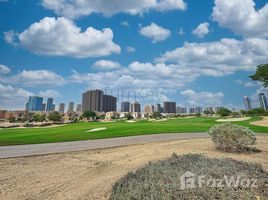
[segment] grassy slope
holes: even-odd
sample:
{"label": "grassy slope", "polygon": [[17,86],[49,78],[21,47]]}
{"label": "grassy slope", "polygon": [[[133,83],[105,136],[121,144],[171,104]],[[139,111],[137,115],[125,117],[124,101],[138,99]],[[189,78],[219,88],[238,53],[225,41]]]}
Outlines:
{"label": "grassy slope", "polygon": [[[207,131],[210,127],[216,124],[215,118],[188,118],[186,119],[170,119],[166,121],[159,122],[141,121],[134,123],[129,123],[122,121],[114,123],[102,123],[98,122],[86,123],[71,124],[59,127],[51,128],[34,128],[12,129],[4,129],[0,130],[0,146],[8,145],[23,144],[48,143],[53,142],[73,141],[80,140],[96,139],[117,137],[139,135],[162,133],[166,133],[199,132],[203,132]],[[259,117],[255,117],[250,120],[235,123],[242,125],[247,126],[256,132],[268,133],[268,127],[263,127],[250,125],[249,122],[262,119]],[[94,132],[85,132],[88,130],[95,128],[99,128],[104,127],[108,128],[105,130]]]}

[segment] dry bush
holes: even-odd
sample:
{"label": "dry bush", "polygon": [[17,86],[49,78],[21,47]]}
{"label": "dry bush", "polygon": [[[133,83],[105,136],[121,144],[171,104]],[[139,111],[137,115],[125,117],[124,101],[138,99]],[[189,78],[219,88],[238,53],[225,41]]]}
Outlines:
{"label": "dry bush", "polygon": [[[268,173],[264,171],[261,165],[252,163],[241,162],[230,159],[218,159],[208,158],[202,155],[196,154],[190,154],[178,156],[174,153],[172,157],[162,161],[158,161],[154,163],[150,162],[145,166],[139,169],[134,173],[129,173],[114,184],[110,198],[110,200],[175,200],[179,199],[186,200],[190,199],[194,200],[237,199],[241,199],[245,200],[250,199],[256,199],[255,196],[259,196],[263,199],[268,199],[268,192],[267,188],[268,180]],[[215,179],[221,179],[225,176],[234,176],[247,179],[257,179],[257,188],[233,187],[227,187],[217,188],[205,186],[182,190],[181,187],[180,176],[186,172],[187,170],[197,175],[204,175],[208,178]]]}
{"label": "dry bush", "polygon": [[215,144],[217,149],[228,152],[254,152],[259,151],[255,148],[250,148],[249,145],[253,145],[256,144],[256,138],[255,133],[248,128],[246,127],[230,123],[223,123],[225,124],[221,124],[213,126],[208,132],[208,133],[212,138],[212,140]]}

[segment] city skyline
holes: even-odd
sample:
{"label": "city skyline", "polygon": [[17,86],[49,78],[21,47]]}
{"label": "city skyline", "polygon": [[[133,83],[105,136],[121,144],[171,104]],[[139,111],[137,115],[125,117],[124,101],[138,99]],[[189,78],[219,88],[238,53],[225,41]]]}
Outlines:
{"label": "city skyline", "polygon": [[121,91],[125,91],[124,100],[128,98],[128,92],[130,92],[130,102],[137,101],[143,105],[169,101],[176,102],[178,106],[195,107],[222,106],[230,108],[244,108],[243,96],[248,96],[251,100],[252,107],[257,107],[259,103],[259,93],[263,93],[267,96],[268,92],[260,83],[252,81],[249,76],[253,74],[256,66],[268,62],[267,1],[263,0],[256,1],[250,0],[227,3],[223,0],[205,0],[201,2],[190,0],[164,1],[146,4],[142,1],[130,5],[116,4],[113,9],[107,9],[106,4],[101,3],[97,8],[89,3],[75,4],[76,1],[63,1],[68,8],[68,12],[63,12],[58,0],[52,5],[50,1],[46,0],[24,2],[12,0],[0,1],[0,15],[2,20],[6,22],[0,24],[0,109],[6,109],[11,110],[24,109],[29,96],[53,97],[57,111],[60,103],[65,103],[65,109],[68,109],[68,103],[73,102],[77,104],[82,102],[81,94],[90,89],[98,88],[104,91],[108,88],[106,94],[117,96],[118,102],[122,101]]}
{"label": "city skyline", "polygon": [[[210,106],[206,107],[198,106],[193,107],[193,106],[188,107],[179,105],[178,107],[176,102],[168,101],[163,101],[162,103],[150,104],[141,104],[135,100],[131,102],[129,100],[125,101],[123,97],[121,103],[119,98],[111,95],[107,95],[104,91],[97,89],[93,90],[89,90],[83,93],[82,94],[82,103],[69,102],[66,114],[67,113],[71,114],[75,112],[80,113],[85,111],[108,112],[138,112],[151,113],[155,112],[168,113],[174,113],[183,114],[188,113],[192,114],[195,113],[199,114],[207,111],[210,113],[217,112],[217,110],[225,106]],[[37,96],[30,96],[28,100],[25,105],[25,110],[32,112],[47,111],[45,112],[57,111],[61,113],[65,113],[65,103],[59,103],[58,110],[53,102],[55,100],[51,97],[47,97],[47,104],[43,102],[45,98]],[[259,105],[255,107],[252,107],[251,102],[251,98],[247,96],[243,96],[244,105],[244,109],[237,109],[233,108],[229,110],[236,111],[244,110],[248,111],[255,108],[261,108],[267,111],[268,109],[268,104],[266,95],[263,93],[259,93]]]}

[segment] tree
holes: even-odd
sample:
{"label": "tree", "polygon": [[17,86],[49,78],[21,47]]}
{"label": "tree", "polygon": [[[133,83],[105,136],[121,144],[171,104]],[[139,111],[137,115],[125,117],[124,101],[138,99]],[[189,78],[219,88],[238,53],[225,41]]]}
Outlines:
{"label": "tree", "polygon": [[247,113],[245,110],[241,110],[240,112],[243,116],[244,115]]}
{"label": "tree", "polygon": [[217,111],[217,114],[221,116],[228,116],[233,112],[226,108],[221,108],[221,109]]}
{"label": "tree", "polygon": [[133,119],[133,115],[132,117],[131,113],[128,113],[124,116],[128,119],[127,120]]}
{"label": "tree", "polygon": [[83,117],[88,119],[91,118],[92,118],[92,119],[96,117],[98,115],[93,111],[84,111],[82,115]]}
{"label": "tree", "polygon": [[48,117],[49,120],[54,122],[58,121],[57,122],[61,121],[62,117],[60,113],[55,111],[55,112],[50,113]]}
{"label": "tree", "polygon": [[33,120],[34,113],[31,113],[27,112],[23,115],[23,119],[22,119],[25,123],[25,121],[32,122]]}
{"label": "tree", "polygon": [[203,114],[210,115],[210,111],[209,110],[205,110],[204,112],[205,113]]}
{"label": "tree", "polygon": [[253,109],[252,109],[248,111],[247,112],[248,115],[261,115],[265,114],[265,110],[261,108],[255,108]]}
{"label": "tree", "polygon": [[33,117],[33,121],[37,122],[41,122],[45,121],[45,116],[40,114],[34,114]]}
{"label": "tree", "polygon": [[161,118],[161,113],[159,112],[154,112],[152,116],[152,118],[158,119]]}
{"label": "tree", "polygon": [[255,81],[259,81],[263,82],[264,87],[268,87],[268,63],[266,64],[262,64],[257,66],[256,72],[255,74],[250,76],[251,79]]}

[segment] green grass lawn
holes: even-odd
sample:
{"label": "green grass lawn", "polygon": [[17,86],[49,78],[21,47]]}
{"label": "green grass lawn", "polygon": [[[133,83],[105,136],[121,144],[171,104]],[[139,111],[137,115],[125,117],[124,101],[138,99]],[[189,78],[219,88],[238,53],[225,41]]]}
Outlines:
{"label": "green grass lawn", "polygon": [[[205,132],[212,126],[217,123],[215,118],[194,117],[194,118],[169,119],[166,121],[156,122],[143,120],[133,123],[128,123],[124,121],[120,121],[112,123],[108,122],[107,123],[99,122],[77,123],[51,128],[24,128],[2,129],[0,131],[0,146],[22,144],[30,144],[45,143],[58,142],[71,141],[84,140],[108,138],[127,136],[151,134],[164,133],[176,133],[199,132]],[[236,123],[248,127],[256,132],[263,133],[268,133],[268,127],[265,127],[250,125],[249,122],[258,120],[262,117],[253,117],[252,119],[241,122],[234,122]],[[101,128],[103,127],[108,128],[104,130],[93,132],[85,132],[91,129],[97,128]]]}

